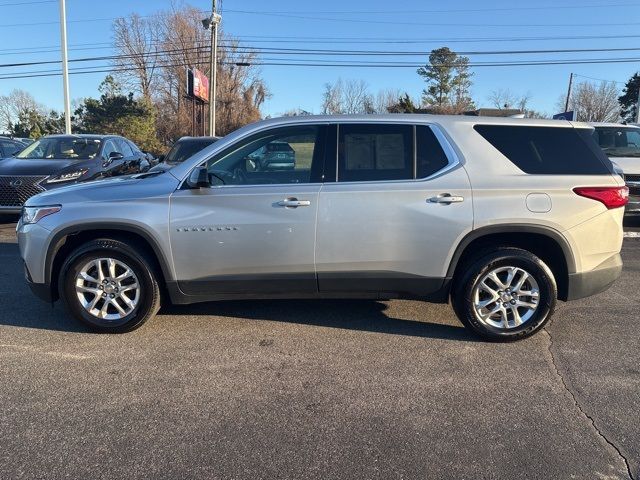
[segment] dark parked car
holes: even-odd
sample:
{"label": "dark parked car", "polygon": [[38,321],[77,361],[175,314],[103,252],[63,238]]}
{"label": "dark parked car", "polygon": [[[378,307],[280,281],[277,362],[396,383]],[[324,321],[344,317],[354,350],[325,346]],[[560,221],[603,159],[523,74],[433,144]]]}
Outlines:
{"label": "dark parked car", "polygon": [[0,159],[6,158],[10,157],[24,149],[28,145],[21,141],[7,137],[0,137]]}
{"label": "dark parked car", "polygon": [[145,154],[132,142],[122,137],[111,135],[52,135],[40,139],[18,152],[14,157],[0,161],[0,213],[19,213],[25,201],[35,194],[58,187],[103,178],[149,171],[150,165]]}
{"label": "dark parked car", "polygon": [[160,163],[151,169],[152,172],[159,171],[165,171],[176,165],[181,163],[206,147],[217,141],[221,137],[183,137],[176,141],[167,154],[159,157]]}
{"label": "dark parked car", "polygon": [[295,151],[288,142],[273,142],[260,149],[249,157],[254,169],[258,171],[291,170],[295,169],[296,160]]}

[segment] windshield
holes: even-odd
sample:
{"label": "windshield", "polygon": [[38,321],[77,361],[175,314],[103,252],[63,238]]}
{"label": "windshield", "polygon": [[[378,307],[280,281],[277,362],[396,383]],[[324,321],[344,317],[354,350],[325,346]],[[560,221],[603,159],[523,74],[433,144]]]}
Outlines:
{"label": "windshield", "polygon": [[596,127],[594,135],[597,140],[599,145],[609,157],[640,157],[640,129],[625,127]]}
{"label": "windshield", "polygon": [[51,137],[47,138],[43,138],[33,143],[16,155],[17,158],[28,159],[63,159],[86,160],[95,158],[100,149],[101,141],[97,139],[78,138],[68,137]]}
{"label": "windshield", "polygon": [[207,141],[197,140],[199,141],[185,141],[181,142],[179,141],[175,143],[165,158],[165,162],[170,163],[181,163],[211,144],[215,142],[215,140]]}

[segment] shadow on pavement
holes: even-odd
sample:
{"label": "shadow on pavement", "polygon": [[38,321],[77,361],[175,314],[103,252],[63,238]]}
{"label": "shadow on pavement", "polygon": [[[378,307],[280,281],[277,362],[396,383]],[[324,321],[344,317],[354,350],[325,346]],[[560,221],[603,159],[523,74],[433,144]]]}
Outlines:
{"label": "shadow on pavement", "polygon": [[[266,320],[362,331],[429,338],[468,341],[478,341],[462,327],[438,323],[391,318],[384,312],[389,308],[384,303],[371,300],[281,300],[265,301],[264,300],[216,302],[186,306],[165,306],[159,314],[176,316],[193,315],[209,315],[254,320]],[[89,332],[84,326],[69,317],[58,303],[53,307],[37,299],[29,290],[23,277],[23,269],[16,244],[0,243],[0,325],[81,333]],[[423,304],[420,308],[435,310],[448,307]]]}
{"label": "shadow on pavement", "polygon": [[[418,321],[394,318],[384,312],[389,308],[384,303],[373,300],[252,300],[248,301],[225,301],[183,306],[165,306],[160,313],[164,315],[212,315],[223,317],[273,321],[332,328],[428,338],[467,341],[479,341],[477,337],[473,336],[461,325],[451,325],[426,321]],[[426,303],[419,306],[423,309],[435,310],[450,307],[444,306],[430,306]]]}
{"label": "shadow on pavement", "polygon": [[8,243],[0,243],[0,325],[70,332],[88,332],[85,327],[67,316],[59,304],[54,307],[36,298],[29,289],[24,279],[23,268],[17,245]]}

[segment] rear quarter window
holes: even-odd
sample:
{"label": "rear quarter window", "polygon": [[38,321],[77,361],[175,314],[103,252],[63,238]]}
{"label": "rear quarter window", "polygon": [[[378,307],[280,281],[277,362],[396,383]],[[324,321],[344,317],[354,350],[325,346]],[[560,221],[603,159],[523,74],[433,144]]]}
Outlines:
{"label": "rear quarter window", "polygon": [[474,129],[487,141],[515,165],[524,172],[530,174],[578,175],[596,175],[611,174],[613,170],[612,164],[592,137],[592,130],[583,128],[553,127],[521,126],[514,125],[475,125]]}

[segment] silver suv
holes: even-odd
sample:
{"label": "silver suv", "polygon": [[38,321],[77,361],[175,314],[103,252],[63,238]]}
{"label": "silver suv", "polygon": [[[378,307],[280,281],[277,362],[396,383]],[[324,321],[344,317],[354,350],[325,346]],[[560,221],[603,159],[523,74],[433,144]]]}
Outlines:
{"label": "silver suv", "polygon": [[611,160],[622,170],[626,183],[629,188],[629,201],[625,210],[625,214],[629,216],[640,216],[640,127],[633,125],[624,125],[612,123],[593,123],[595,130],[594,135],[600,146]]}
{"label": "silver suv", "polygon": [[[606,290],[621,273],[622,221],[628,190],[592,137],[589,125],[554,121],[408,115],[338,116],[273,119],[244,127],[169,170],[68,187],[37,195],[28,201],[17,229],[26,277],[34,293],[50,302],[60,298],[72,316],[100,332],[128,332],[157,314],[162,296],[176,304],[232,299],[281,298],[408,298],[451,303],[461,321],[476,333],[492,340],[521,340],[542,328],[553,312],[557,301],[576,299]],[[294,169],[256,169],[251,159],[267,145],[288,143],[296,157]]]}

